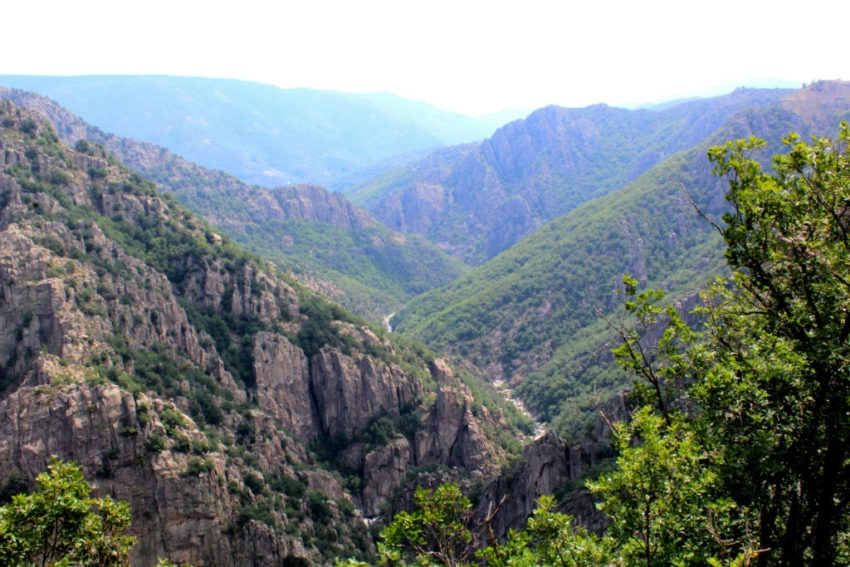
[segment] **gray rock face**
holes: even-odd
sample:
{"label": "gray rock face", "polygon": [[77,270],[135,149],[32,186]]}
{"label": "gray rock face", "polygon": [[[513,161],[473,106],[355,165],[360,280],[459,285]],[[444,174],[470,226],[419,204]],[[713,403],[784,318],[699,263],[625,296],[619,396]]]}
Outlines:
{"label": "gray rock face", "polygon": [[487,455],[487,442],[471,411],[471,398],[467,392],[453,388],[442,387],[437,390],[436,400],[424,424],[424,431],[416,438],[416,449],[417,461],[422,463],[435,462],[450,466],[475,469],[483,465]]}
{"label": "gray rock face", "polygon": [[524,452],[522,461],[515,472],[513,481],[501,479],[489,485],[482,496],[478,512],[481,517],[486,517],[498,507],[498,511],[493,518],[491,526],[497,537],[502,537],[511,529],[521,529],[536,507],[536,503],[540,496],[551,494],[571,480],[577,478],[582,466],[580,455],[577,451],[571,450],[567,443],[550,432],[528,446]]}
{"label": "gray rock face", "polygon": [[[156,410],[162,410],[162,403],[143,396],[137,398],[113,385],[97,386],[72,384],[65,386],[45,386],[21,388],[0,400],[0,466],[6,474],[17,471],[30,480],[45,469],[51,455],[81,463],[87,478],[93,479],[97,495],[108,495],[129,502],[134,520],[132,530],[138,541],[133,551],[134,563],[147,564],[158,555],[202,565],[216,564],[214,559],[231,555],[230,542],[218,537],[232,511],[223,480],[224,456],[215,454],[209,455],[215,467],[208,473],[195,477],[184,476],[189,456],[169,451],[153,454],[146,449],[145,440],[154,432],[164,432]],[[152,419],[144,424],[140,422],[137,410],[140,404],[149,408],[145,415]]]}
{"label": "gray rock face", "polygon": [[284,337],[275,334],[262,332],[254,336],[254,369],[257,390],[256,395],[260,408],[272,416],[279,423],[305,440],[315,440],[321,433],[310,390],[308,361],[301,349],[293,345]]}
{"label": "gray rock face", "polygon": [[[582,444],[572,446],[552,432],[547,433],[525,447],[522,460],[509,475],[500,477],[488,485],[483,492],[475,513],[481,521],[492,516],[490,526],[495,536],[500,539],[506,537],[510,529],[522,529],[533,512],[541,495],[555,494],[570,483],[579,479],[587,467],[597,464],[600,454],[611,454],[613,435],[610,424],[630,420],[625,393],[618,393],[604,403],[600,410],[605,419],[597,419]],[[596,533],[601,533],[607,525],[607,518],[597,510],[590,494],[586,491],[574,491],[560,506],[559,510],[572,516],[574,521]]]}
{"label": "gray rock face", "polygon": [[380,515],[380,507],[392,493],[402,482],[411,468],[412,460],[412,452],[409,442],[403,437],[399,436],[395,441],[388,445],[377,448],[366,455],[363,463],[364,477],[364,487],[361,499],[361,505],[365,517],[374,517]]}
{"label": "gray rock face", "polygon": [[497,225],[491,227],[486,239],[487,257],[493,257],[511,246],[540,227],[541,223],[539,219],[535,218],[527,201],[523,197],[515,196],[501,203],[495,212],[495,216],[501,220]]}
{"label": "gray rock face", "polygon": [[416,403],[422,392],[419,382],[411,380],[400,368],[376,363],[372,358],[362,355],[346,355],[335,349],[324,349],[309,359],[283,336],[270,333],[258,333],[254,339],[254,370],[257,381],[257,398],[261,408],[304,440],[311,441],[321,437],[357,436],[378,418],[386,416],[398,419],[403,408]]}
{"label": "gray rock face", "polygon": [[261,191],[255,191],[251,203],[252,208],[269,220],[284,220],[294,218],[329,224],[343,229],[361,228],[374,224],[374,219],[367,213],[351,204],[340,193],[332,193],[321,187],[314,185],[299,185],[292,187],[282,187]]}
{"label": "gray rock face", "polygon": [[385,415],[398,417],[403,407],[414,402],[421,392],[421,384],[412,381],[397,367],[380,365],[367,356],[347,356],[335,350],[323,350],[311,359],[310,374],[310,385],[318,410],[321,432],[332,438],[342,434],[355,435],[361,432],[374,420]]}

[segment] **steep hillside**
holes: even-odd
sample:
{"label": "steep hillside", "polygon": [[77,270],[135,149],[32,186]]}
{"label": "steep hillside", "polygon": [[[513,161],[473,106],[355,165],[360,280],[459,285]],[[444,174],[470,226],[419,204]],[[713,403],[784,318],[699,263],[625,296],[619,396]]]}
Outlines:
{"label": "steep hillside", "polygon": [[293,272],[301,281],[329,296],[356,313],[378,322],[417,294],[450,282],[463,273],[466,267],[418,236],[396,233],[384,227],[366,212],[352,205],[338,194],[332,194],[317,186],[265,188],[245,185],[232,176],[195,165],[160,147],[108,134],[90,125],[49,99],[30,92],[0,88],[0,97],[38,111],[54,123],[61,139],[72,146],[84,140],[101,144],[133,170],[157,182],[160,189],[171,192],[190,209],[249,249],[271,259],[284,270]]}
{"label": "steep hillside", "polygon": [[0,486],[30,484],[52,455],[78,461],[98,492],[130,502],[137,544],[133,551],[134,565],[153,565],[158,556],[199,565],[329,564],[335,556],[368,555],[373,543],[362,517],[376,517],[393,493],[423,466],[485,477],[493,471],[515,434],[516,413],[474,383],[464,386],[451,368],[422,349],[371,327],[235,246],[137,174],[132,174],[96,144],[63,147],[53,127],[35,113],[2,100],[0,110]]}
{"label": "steep hillside", "polygon": [[257,83],[218,79],[157,76],[90,76],[68,77],[0,75],[0,85],[34,91],[52,98],[76,114],[105,131],[163,146],[204,167],[223,170],[250,184],[272,186],[310,182],[337,188],[333,182],[389,157],[454,144],[483,139],[494,129],[471,118],[384,93],[363,95],[305,89],[284,89]]}
{"label": "steep hillside", "polygon": [[585,203],[622,187],[675,153],[691,147],[712,133],[736,111],[770,105],[792,91],[741,89],[729,95],[684,103],[661,111],[628,110],[598,105],[577,110],[550,106],[532,113],[528,118],[508,124],[480,144],[445,149],[407,167],[385,173],[372,182],[351,191],[350,199],[368,210],[389,227],[399,231],[423,235],[444,250],[475,265],[497,255],[549,221]]}
{"label": "steep hillside", "polygon": [[747,109],[732,116],[724,126],[694,148],[671,157],[619,191],[597,199],[549,223],[517,245],[452,284],[420,296],[394,318],[395,329],[439,349],[468,357],[494,380],[512,383],[531,410],[562,432],[578,438],[594,405],[628,383],[625,374],[613,366],[610,350],[618,341],[602,315],[617,321],[621,299],[616,295],[623,273],[630,273],[647,286],[663,288],[685,308],[694,305],[696,291],[724,267],[720,239],[711,226],[697,215],[688,198],[718,222],[725,209],[724,182],[712,176],[706,152],[710,145],[754,134],[770,142],[765,155],[782,151],[781,139],[791,130],[806,138],[812,135],[833,135],[840,120],[850,117],[850,83],[817,83],[770,106]]}

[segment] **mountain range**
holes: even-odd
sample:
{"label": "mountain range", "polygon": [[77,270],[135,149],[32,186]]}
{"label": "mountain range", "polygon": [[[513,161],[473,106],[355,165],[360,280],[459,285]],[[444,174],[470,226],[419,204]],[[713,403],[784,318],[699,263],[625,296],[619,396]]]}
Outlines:
{"label": "mountain range", "polygon": [[[786,89],[739,89],[728,95],[662,106],[659,110],[627,110],[598,105],[582,109],[544,108],[503,127],[484,142],[443,148],[411,165],[385,173],[345,195],[397,230],[391,233],[366,212],[317,186],[269,189],[247,186],[224,174],[198,167],[162,149],[106,134],[86,124],[48,100],[13,90],[18,101],[46,112],[57,125],[61,136],[72,142],[84,138],[102,143],[137,171],[154,180],[211,223],[323,292],[377,322],[395,311],[394,329],[466,360],[491,381],[512,385],[539,418],[574,438],[592,412],[593,402],[629,385],[608,354],[616,339],[600,314],[612,317],[618,304],[614,292],[623,271],[673,292],[673,298],[690,306],[695,289],[722,270],[722,259],[707,223],[698,220],[688,199],[718,218],[722,213],[721,185],[711,178],[705,152],[709,145],[737,135],[764,134],[777,149],[782,135],[792,130],[806,134],[832,131],[847,105],[845,83],[817,83],[801,91]],[[464,277],[465,265],[451,262],[418,236],[477,268]]]}
{"label": "mountain range", "polygon": [[34,93],[0,87],[0,97],[37,110],[50,119],[65,142],[72,146],[83,140],[101,144],[136,172],[156,182],[161,190],[170,192],[193,211],[246,247],[271,259],[282,269],[291,272],[314,289],[319,290],[358,314],[379,322],[417,294],[451,281],[468,269],[460,261],[447,255],[421,237],[397,233],[380,224],[368,213],[350,203],[341,196],[314,185],[267,188],[247,185],[230,175],[196,165],[159,146],[113,135],[92,126],[50,99]]}
{"label": "mountain range", "polygon": [[458,353],[484,370],[491,380],[512,384],[532,412],[563,434],[578,440],[597,406],[615,392],[629,387],[629,377],[615,366],[610,350],[618,344],[618,338],[608,321],[619,321],[622,298],[617,295],[624,272],[634,276],[645,286],[663,289],[685,312],[696,303],[698,291],[726,269],[720,239],[703,214],[719,224],[726,209],[723,180],[714,177],[706,155],[709,147],[729,140],[757,136],[769,142],[764,156],[783,152],[782,138],[792,131],[807,139],[813,136],[834,136],[841,121],[850,118],[850,82],[822,82],[794,92],[734,93],[765,104],[745,105],[692,147],[667,158],[626,185],[553,220],[517,244],[451,284],[418,296],[393,318],[396,330],[444,352]]}
{"label": "mountain range", "polygon": [[165,147],[192,162],[208,168],[226,171],[247,183],[269,187],[313,182],[337,190],[357,181],[359,170],[378,167],[385,160],[408,160],[436,147],[480,140],[491,134],[504,118],[472,118],[385,93],[357,94],[306,89],[281,89],[270,85],[234,80],[162,76],[42,76],[0,75],[0,85],[36,92],[61,102],[68,110],[108,132]]}
{"label": "mountain range", "polygon": [[[658,287],[684,313],[699,301],[699,289],[726,270],[720,241],[710,221],[723,222],[725,180],[714,177],[705,153],[710,146],[754,134],[768,141],[765,156],[782,151],[784,135],[829,136],[850,116],[850,82],[818,82],[800,90],[740,89],[726,96],[645,110],[544,108],[501,128],[485,141],[445,147],[339,195],[313,184],[272,188],[246,185],[229,174],[195,165],[164,148],[105,133],[40,95],[0,88],[0,175],[0,428],[0,496],[12,485],[30,484],[51,453],[79,461],[98,489],[130,502],[139,543],[133,562],[148,565],[159,555],[200,564],[326,564],[347,554],[369,559],[374,541],[363,519],[385,519],[409,504],[413,487],[454,480],[476,495],[476,514],[491,518],[499,536],[523,524],[539,494],[565,493],[602,458],[610,458],[610,432],[595,415],[626,419],[629,380],[610,355],[623,314],[622,275],[629,272],[643,288]],[[528,445],[520,458],[518,440],[531,433],[531,423],[487,384],[507,385],[546,427],[570,438],[569,445],[551,433]],[[327,292],[376,319],[395,309],[392,333],[353,315],[310,289]],[[566,504],[583,506],[582,519],[600,529],[590,501],[573,495]]]}
{"label": "mountain range", "polygon": [[771,104],[793,92],[781,89],[739,89],[729,95],[687,102],[659,110],[629,110],[601,105],[572,109],[551,106],[535,111],[524,120],[508,123],[484,142],[441,150],[406,167],[385,172],[372,181],[346,192],[351,200],[374,214],[378,220],[397,231],[425,236],[445,251],[475,266],[491,258],[555,218],[585,203],[623,187],[671,156],[702,141],[738,111]]}

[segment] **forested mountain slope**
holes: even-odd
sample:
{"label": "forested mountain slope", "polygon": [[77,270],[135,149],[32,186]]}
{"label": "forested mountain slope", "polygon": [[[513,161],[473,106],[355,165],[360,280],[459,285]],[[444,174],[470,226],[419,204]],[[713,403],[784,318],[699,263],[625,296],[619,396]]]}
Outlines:
{"label": "forested mountain slope", "polygon": [[609,350],[619,342],[603,316],[616,320],[622,298],[616,296],[624,273],[632,274],[645,286],[662,288],[685,308],[694,305],[697,291],[724,268],[720,239],[712,227],[697,214],[688,199],[692,199],[702,212],[717,221],[726,209],[723,180],[713,177],[706,153],[710,145],[752,135],[765,138],[770,146],[766,153],[782,151],[781,139],[793,130],[806,139],[812,135],[833,135],[840,120],[850,117],[850,82],[817,83],[766,107],[742,110],[696,147],[671,157],[619,191],[597,199],[549,223],[517,245],[449,285],[420,296],[397,314],[394,321],[397,330],[441,350],[466,356],[494,379],[512,383],[531,410],[562,432],[579,437],[593,405],[628,383],[625,374],[614,366]]}
{"label": "forested mountain slope", "polygon": [[131,169],[156,182],[161,190],[169,191],[194,212],[251,250],[261,254],[358,314],[380,321],[415,295],[453,280],[467,269],[459,261],[448,256],[420,237],[396,233],[384,227],[366,212],[352,205],[341,196],[315,186],[264,188],[246,185],[229,175],[193,164],[163,148],[106,133],[92,126],[46,97],[24,91],[0,88],[0,97],[39,111],[54,123],[61,138],[71,146],[84,139],[103,145]]}
{"label": "forested mountain slope", "polygon": [[483,388],[463,386],[451,368],[421,348],[374,329],[233,244],[94,143],[63,147],[53,127],[37,113],[0,100],[0,487],[30,486],[52,456],[78,461],[98,492],[130,503],[137,544],[133,551],[133,565],[153,565],[158,557],[201,565],[327,564],[334,558],[357,554],[367,558],[373,543],[360,514],[375,517],[393,493],[422,466],[487,477],[515,435],[516,413]]}
{"label": "forested mountain slope", "polygon": [[476,265],[505,250],[547,222],[585,203],[622,187],[667,158],[702,141],[737,111],[769,105],[793,91],[740,89],[728,95],[683,103],[660,111],[629,110],[599,105],[578,109],[567,109],[553,106],[537,110],[525,119],[508,124],[482,143],[444,149],[405,168],[393,170],[350,192],[350,199],[373,213],[382,222],[397,231],[423,235],[446,251]]}
{"label": "forested mountain slope", "polygon": [[52,98],[76,114],[107,132],[163,146],[197,164],[226,171],[248,183],[270,187],[284,184],[315,183],[335,188],[334,181],[393,156],[482,139],[492,133],[492,127],[475,119],[388,94],[354,94],[306,89],[282,89],[269,85],[242,81],[193,77],[153,76],[36,76],[0,75],[0,85],[33,91]]}

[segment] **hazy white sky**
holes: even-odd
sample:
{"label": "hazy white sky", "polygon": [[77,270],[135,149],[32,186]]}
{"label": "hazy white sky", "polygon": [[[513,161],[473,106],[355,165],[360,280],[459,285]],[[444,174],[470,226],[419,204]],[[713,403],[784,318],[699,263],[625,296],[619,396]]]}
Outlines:
{"label": "hazy white sky", "polygon": [[3,6],[1,74],[163,74],[237,78],[288,87],[307,87],[355,92],[385,91],[472,115],[516,107],[536,108],[550,103],[574,107],[600,102],[616,105],[668,100],[698,94],[716,94],[761,80],[787,80],[799,84],[816,79],[850,79],[847,24],[850,19],[850,3],[846,0],[643,0],[558,0],[415,0],[244,0],[227,2],[184,0],[28,0]]}

